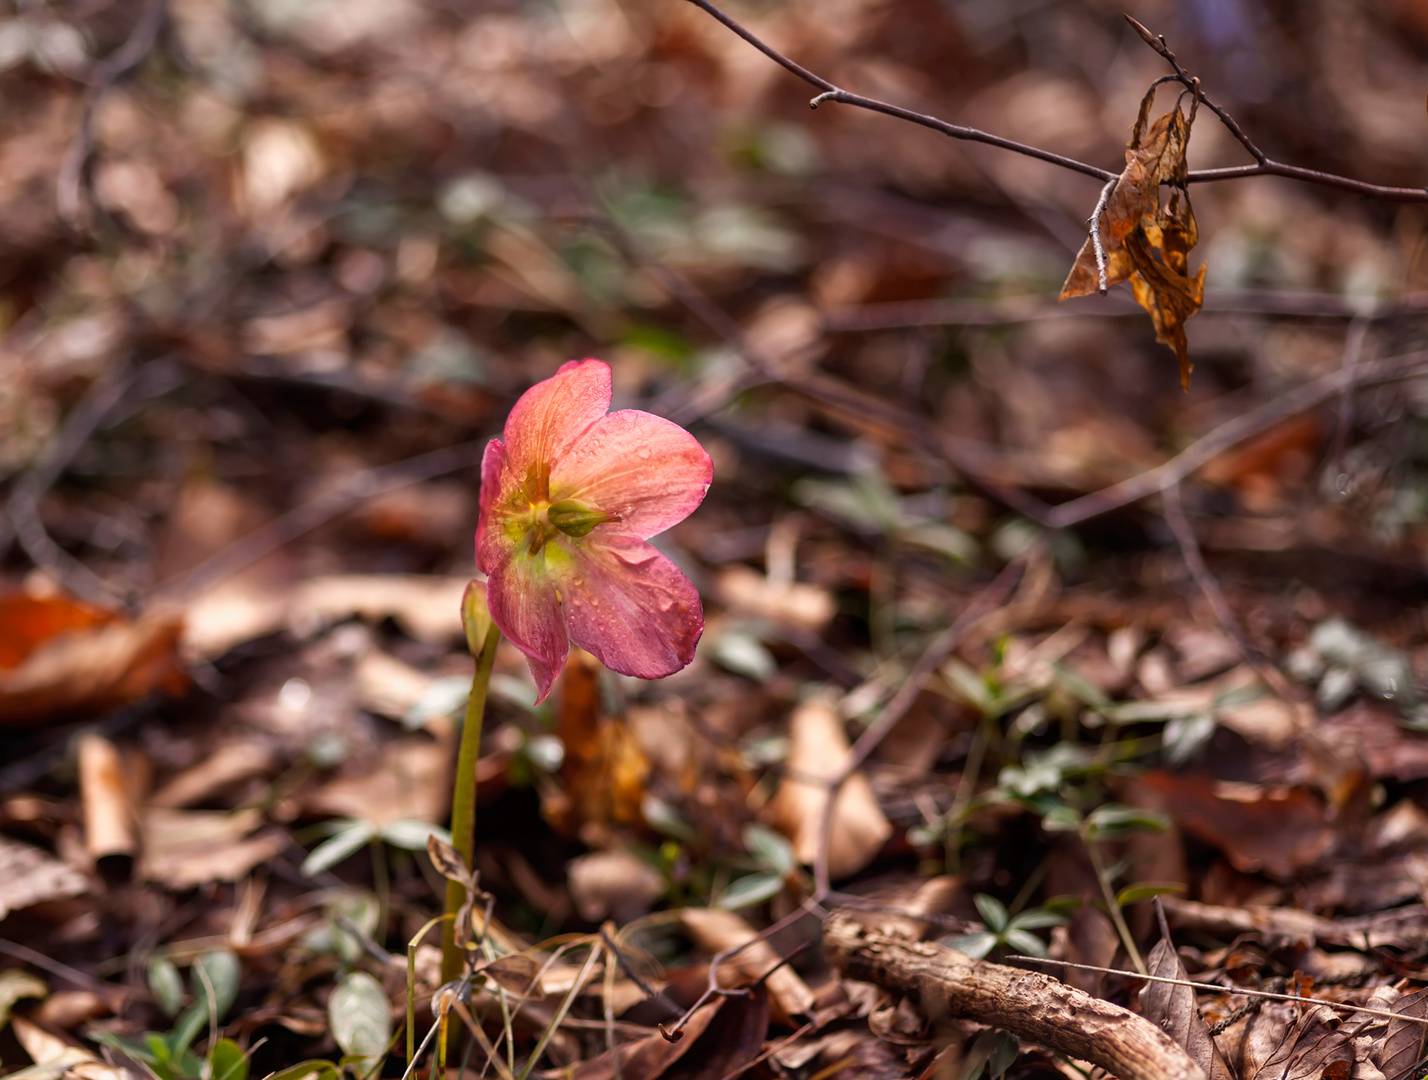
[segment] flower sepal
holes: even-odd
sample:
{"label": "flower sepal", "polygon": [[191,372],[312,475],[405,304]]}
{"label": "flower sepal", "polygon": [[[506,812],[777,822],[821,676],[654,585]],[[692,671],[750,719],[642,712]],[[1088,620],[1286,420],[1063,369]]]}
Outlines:
{"label": "flower sepal", "polygon": [[551,505],[547,512],[547,519],[550,524],[568,536],[579,538],[585,537],[599,525],[620,520],[619,515],[603,511],[575,499],[565,499]]}

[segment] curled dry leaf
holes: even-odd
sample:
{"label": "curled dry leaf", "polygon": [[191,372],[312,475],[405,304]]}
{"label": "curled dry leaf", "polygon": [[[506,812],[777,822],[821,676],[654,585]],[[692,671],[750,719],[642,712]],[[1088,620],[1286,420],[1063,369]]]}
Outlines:
{"label": "curled dry leaf", "polygon": [[[1198,230],[1185,182],[1186,168],[1185,154],[1195,110],[1187,118],[1179,106],[1155,120],[1147,133],[1146,122],[1154,94],[1154,87],[1143,100],[1126,156],[1126,165],[1105,205],[1104,251],[1108,286],[1129,280],[1137,301],[1152,318],[1158,341],[1172,348],[1178,357],[1182,389],[1187,389],[1192,366],[1183,325],[1203,304],[1205,265],[1192,277],[1188,272],[1188,255],[1198,241]],[[1061,292],[1059,300],[1099,293],[1099,275],[1094,246],[1089,237],[1081,248]],[[1166,203],[1161,206],[1160,185],[1175,185]]]}
{"label": "curled dry leaf", "polygon": [[175,651],[183,621],[170,614],[154,614],[132,622],[113,612],[64,597],[38,597],[15,593],[0,599],[0,725],[24,725],[56,717],[99,713],[138,699],[156,690],[176,695],[186,689],[188,681]]}
{"label": "curled dry leaf", "polygon": [[[812,700],[798,707],[790,719],[790,739],[787,757],[788,773],[775,793],[769,809],[770,822],[791,838],[796,856],[802,863],[812,863],[816,857],[828,793],[827,781],[838,775],[850,747],[837,712],[828,701]],[[829,874],[834,879],[846,877],[869,865],[893,832],[866,779],[860,772],[844,783],[836,799],[830,839]]]}

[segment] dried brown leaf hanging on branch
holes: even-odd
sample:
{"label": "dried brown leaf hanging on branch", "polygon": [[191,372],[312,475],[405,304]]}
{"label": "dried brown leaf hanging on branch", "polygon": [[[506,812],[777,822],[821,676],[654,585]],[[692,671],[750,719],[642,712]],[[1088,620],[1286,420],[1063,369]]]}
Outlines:
{"label": "dried brown leaf hanging on branch", "polygon": [[[1188,274],[1188,255],[1198,241],[1198,231],[1185,183],[1187,171],[1185,153],[1199,98],[1194,101],[1188,119],[1178,104],[1147,127],[1148,112],[1154,98],[1154,86],[1143,99],[1126,156],[1126,168],[1115,181],[1091,229],[1099,233],[1103,215],[1105,283],[1102,287],[1095,242],[1087,237],[1063,286],[1059,300],[1103,292],[1105,287],[1130,280],[1137,302],[1151,315],[1158,341],[1174,349],[1178,358],[1182,388],[1187,389],[1191,369],[1184,323],[1202,307],[1205,265],[1193,277]],[[1167,201],[1161,205],[1160,185],[1173,185]]]}

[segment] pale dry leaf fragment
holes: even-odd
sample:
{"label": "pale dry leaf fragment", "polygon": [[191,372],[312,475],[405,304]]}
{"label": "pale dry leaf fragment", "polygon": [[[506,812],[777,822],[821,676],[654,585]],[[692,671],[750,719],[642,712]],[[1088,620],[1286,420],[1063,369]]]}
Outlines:
{"label": "pale dry leaf fragment", "polygon": [[273,751],[251,738],[239,738],[219,743],[210,755],[202,761],[178,773],[165,782],[148,801],[147,805],[174,808],[194,805],[203,802],[218,791],[264,775],[274,768],[276,761]]}
{"label": "pale dry leaf fragment", "polygon": [[11,1022],[11,1029],[21,1046],[35,1064],[30,1068],[11,1074],[24,1080],[57,1080],[68,1075],[72,1069],[87,1064],[103,1065],[94,1054],[59,1037],[20,1017],[14,1017]]}
{"label": "pale dry leaf fragment", "polygon": [[138,849],[138,831],[134,799],[138,782],[132,771],[139,766],[135,760],[126,761],[112,741],[92,732],[80,739],[77,754],[86,848],[96,864],[105,859],[122,858],[126,866]]}
{"label": "pale dry leaf fragment", "polygon": [[34,974],[17,968],[10,968],[0,972],[0,1030],[9,1022],[13,1007],[19,1000],[27,998],[45,998],[49,992],[48,986]]}
{"label": "pale dry leaf fragment", "polygon": [[836,604],[827,590],[815,585],[793,581],[777,582],[747,566],[732,565],[720,573],[716,589],[722,603],[733,612],[816,631],[826,626],[836,612]]}
{"label": "pale dry leaf fragment", "polygon": [[735,980],[722,985],[740,985],[764,978],[777,1017],[783,1021],[811,1014],[815,1004],[815,994],[796,972],[788,965],[778,966],[782,959],[765,940],[755,940],[757,934],[742,917],[731,911],[689,908],[679,911],[681,923],[703,950],[714,953],[745,945],[739,953],[725,961],[725,968]]}
{"label": "pale dry leaf fragment", "polygon": [[383,651],[375,649],[359,656],[353,672],[358,702],[366,711],[394,720],[400,720],[411,712],[429,691],[433,680],[431,676]]}
{"label": "pale dry leaf fragment", "polygon": [[444,819],[449,801],[449,787],[452,764],[452,747],[446,742],[421,735],[398,740],[386,747],[381,756],[365,771],[337,777],[324,785],[304,802],[305,811],[312,814],[357,819],[380,827],[401,820],[416,820],[435,824]]}
{"label": "pale dry leaf fragment", "polygon": [[628,850],[617,848],[585,854],[571,861],[567,868],[568,886],[577,911],[582,918],[593,923],[612,917],[620,925],[647,913],[666,890],[667,884],[662,874]]}
{"label": "pale dry leaf fragment", "polygon": [[280,829],[262,829],[262,813],[255,809],[232,812],[180,810],[152,807],[143,814],[143,850],[139,871],[144,880],[156,881],[177,890],[215,881],[235,881],[244,877],[257,866],[272,859],[287,846],[288,840]]}
{"label": "pale dry leaf fragment", "polygon": [[0,920],[10,912],[46,901],[82,895],[88,888],[87,878],[72,866],[35,847],[0,835]]}
{"label": "pale dry leaf fragment", "polygon": [[323,625],[357,615],[372,622],[391,617],[408,634],[419,641],[437,643],[462,639],[464,635],[460,615],[462,598],[469,583],[467,578],[408,575],[337,575],[312,579],[295,592],[289,610],[289,620],[293,631],[302,637],[316,625]]}
{"label": "pale dry leaf fragment", "polygon": [[[847,757],[849,746],[838,712],[829,701],[818,699],[801,704],[790,718],[789,746],[786,761],[788,771],[770,803],[768,814],[769,821],[791,839],[797,860],[810,865],[816,858],[829,791],[826,783],[837,776]],[[893,831],[864,775],[859,771],[844,783],[836,799],[829,842],[828,867],[832,879],[844,878],[866,867],[876,856]]]}

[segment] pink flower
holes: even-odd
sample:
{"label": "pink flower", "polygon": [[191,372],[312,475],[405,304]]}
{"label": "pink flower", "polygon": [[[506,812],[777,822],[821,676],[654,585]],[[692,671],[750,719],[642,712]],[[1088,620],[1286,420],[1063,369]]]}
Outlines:
{"label": "pink flower", "polygon": [[684,519],[701,503],[713,475],[710,458],[692,435],[670,421],[633,409],[609,413],[612,374],[604,362],[588,359],[569,362],[521,396],[506,421],[503,440],[491,440],[483,459],[476,551],[478,567],[488,576],[487,595],[490,615],[502,632],[526,655],[542,701],[547,696],[573,641],[614,671],[646,679],[671,675],[691,662],[704,625],[699,595],[687,578],[646,540]]}

